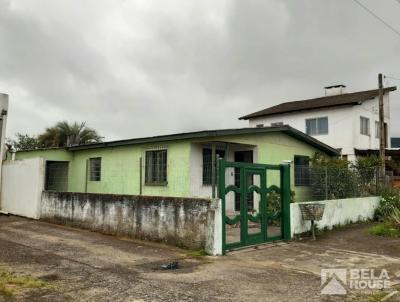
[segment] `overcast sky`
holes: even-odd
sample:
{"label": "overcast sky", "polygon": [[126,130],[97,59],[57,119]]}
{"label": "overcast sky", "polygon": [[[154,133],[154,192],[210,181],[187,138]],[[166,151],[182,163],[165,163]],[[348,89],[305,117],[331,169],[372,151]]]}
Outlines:
{"label": "overcast sky", "polygon": [[[247,122],[236,120],[240,116],[288,100],[301,99],[322,96],[324,85],[345,84],[349,92],[377,88],[377,74],[381,72],[400,79],[400,38],[350,0],[285,0],[274,1],[258,0],[217,1],[183,0],[138,1],[64,0],[0,0],[0,91],[11,95],[7,134],[12,137],[16,132],[36,134],[60,120],[85,121],[108,140],[197,130],[247,126]],[[395,0],[359,0],[400,31],[400,2]],[[392,135],[400,135],[400,92],[394,92],[391,97]],[[400,81],[391,80],[384,85],[400,85]]]}

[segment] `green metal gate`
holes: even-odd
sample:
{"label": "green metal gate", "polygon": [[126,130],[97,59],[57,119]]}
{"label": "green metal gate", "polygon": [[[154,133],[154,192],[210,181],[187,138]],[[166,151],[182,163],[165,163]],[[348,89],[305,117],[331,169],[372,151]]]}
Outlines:
{"label": "green metal gate", "polygon": [[[286,164],[278,165],[271,165],[235,162],[228,162],[223,159],[219,159],[218,194],[222,201],[223,237],[222,235],[223,252],[242,247],[268,242],[280,240],[291,240],[290,221],[290,166]],[[230,182],[234,179],[234,184]],[[228,193],[232,193],[230,197]]]}

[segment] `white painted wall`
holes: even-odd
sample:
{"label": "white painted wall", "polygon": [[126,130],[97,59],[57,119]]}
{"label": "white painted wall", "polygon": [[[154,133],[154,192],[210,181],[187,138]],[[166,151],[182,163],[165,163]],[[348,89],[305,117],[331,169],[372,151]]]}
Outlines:
{"label": "white painted wall", "polygon": [[[375,121],[379,121],[379,102],[378,97],[355,106],[336,107],[303,111],[292,113],[280,114],[269,116],[253,118],[249,119],[249,126],[254,127],[260,124],[264,124],[264,126],[269,126],[273,123],[283,122],[305,133],[306,124],[305,120],[311,118],[328,117],[328,125],[329,129],[327,135],[318,135],[312,136],[317,139],[335,148],[342,148],[342,155],[348,155],[350,160],[355,159],[354,154],[354,148],[361,149],[379,149],[379,139],[375,137]],[[360,134],[360,115],[370,119],[370,136]],[[388,125],[388,137],[390,137],[390,122],[389,99],[389,94],[384,94],[385,114],[385,121]]]}
{"label": "white painted wall", "polygon": [[[353,140],[354,148],[361,149],[379,149],[379,138],[376,138],[375,133],[376,128],[374,123],[379,120],[379,101],[377,97],[375,99],[363,102],[360,106],[353,106],[354,125],[353,126]],[[360,116],[366,117],[370,119],[370,135],[368,136],[360,134]],[[384,110],[385,114],[385,121],[388,125],[388,137],[390,137],[390,112],[388,109],[389,99],[387,93],[384,97],[384,102],[385,106]],[[389,148],[390,146],[389,142],[388,144]]]}
{"label": "white painted wall", "polygon": [[221,208],[222,210],[222,203],[221,199],[214,199],[211,201],[211,205],[208,211],[208,222],[214,222],[207,225],[207,230],[205,248],[206,253],[213,256],[222,255],[223,251],[222,250],[222,226],[223,222]]}
{"label": "white painted wall", "polygon": [[[373,218],[375,209],[379,206],[380,197],[364,197],[360,198],[353,198],[347,199],[329,200],[314,202],[313,203],[325,204],[325,210],[321,221],[316,221],[317,228],[321,229],[326,228],[331,229],[335,226],[342,226],[351,223],[368,220]],[[312,222],[303,220],[301,214],[299,205],[303,203],[291,203],[290,207],[291,225],[291,232],[292,236],[310,231]]]}
{"label": "white painted wall", "polygon": [[[194,143],[191,145],[190,168],[190,193],[192,197],[205,198],[212,198],[212,187],[209,185],[203,185],[203,180],[202,176],[203,170],[203,158],[202,153],[203,145],[200,143]],[[228,144],[228,149],[226,155],[226,161],[234,161],[234,153],[237,151],[242,151],[253,150],[253,162],[258,163],[258,150],[256,146],[251,146],[234,144]],[[234,193],[232,192],[226,195],[226,213],[235,213]],[[225,176],[226,185],[234,185],[234,168],[226,169]],[[254,194],[255,202],[254,207],[258,209],[258,204],[259,198],[258,194]],[[256,180],[255,178],[255,184],[257,184]]]}
{"label": "white painted wall", "polygon": [[41,158],[36,158],[30,159],[3,162],[2,181],[2,190],[1,194],[2,206],[2,210],[9,213],[30,218],[39,219],[40,217],[40,211],[41,195],[44,188],[45,168],[45,160]]}

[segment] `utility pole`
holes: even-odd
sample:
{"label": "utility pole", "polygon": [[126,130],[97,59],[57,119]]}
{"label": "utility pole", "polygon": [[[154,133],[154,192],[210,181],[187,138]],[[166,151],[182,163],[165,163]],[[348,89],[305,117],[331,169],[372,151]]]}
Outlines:
{"label": "utility pole", "polygon": [[380,145],[380,153],[379,151],[381,162],[382,160],[381,165],[380,173],[381,181],[383,182],[385,178],[385,135],[384,116],[383,87],[383,81],[381,72],[378,76],[379,88],[379,127],[380,131],[379,135]]}

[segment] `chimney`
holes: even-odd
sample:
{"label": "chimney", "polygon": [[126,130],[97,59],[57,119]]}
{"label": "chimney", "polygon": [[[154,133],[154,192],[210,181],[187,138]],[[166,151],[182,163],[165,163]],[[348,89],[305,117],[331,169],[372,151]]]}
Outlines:
{"label": "chimney", "polygon": [[341,84],[339,85],[328,86],[324,87],[325,91],[325,96],[329,96],[342,94],[346,93],[346,90],[345,92],[346,86]]}

